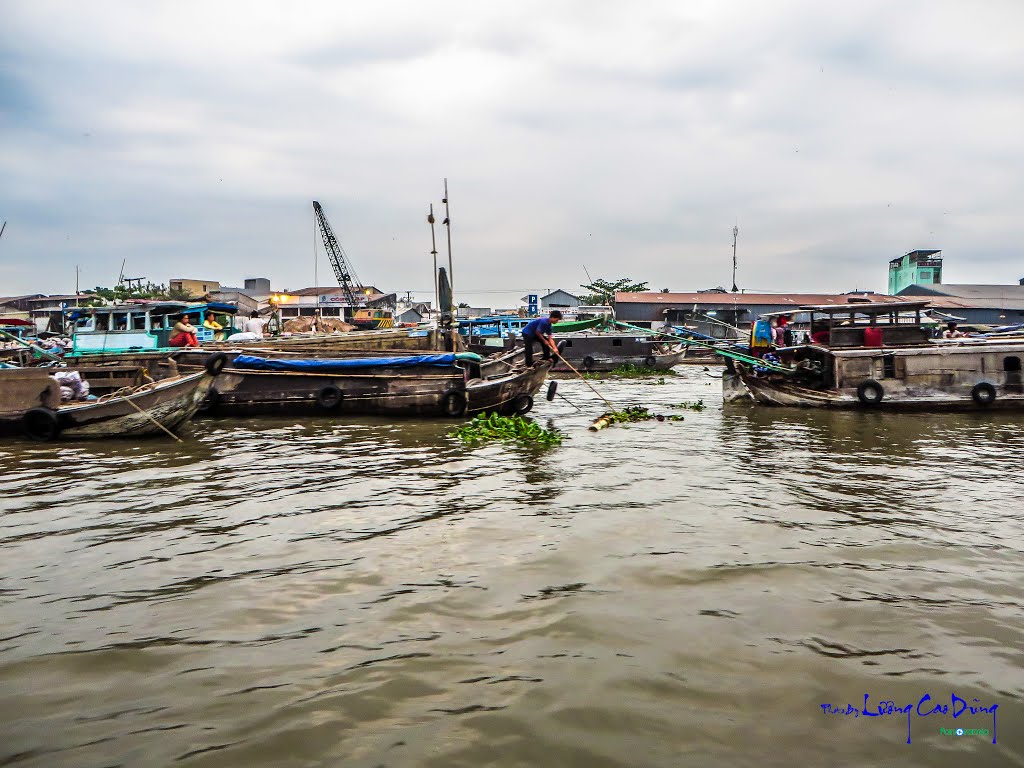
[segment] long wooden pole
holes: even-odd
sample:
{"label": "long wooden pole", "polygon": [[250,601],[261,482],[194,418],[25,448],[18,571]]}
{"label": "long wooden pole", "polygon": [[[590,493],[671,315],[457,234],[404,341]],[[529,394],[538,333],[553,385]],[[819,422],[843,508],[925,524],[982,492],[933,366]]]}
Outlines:
{"label": "long wooden pole", "polygon": [[578,371],[559,353],[556,346],[552,344],[552,350],[555,355],[559,359],[574,373],[591,388],[598,397],[604,401],[612,411],[617,411],[616,407],[602,394]]}
{"label": "long wooden pole", "polygon": [[126,402],[151,421],[158,427],[178,442],[181,443],[184,442],[176,435],[159,422],[153,416],[142,409],[129,398],[133,395],[128,395],[123,397]]}

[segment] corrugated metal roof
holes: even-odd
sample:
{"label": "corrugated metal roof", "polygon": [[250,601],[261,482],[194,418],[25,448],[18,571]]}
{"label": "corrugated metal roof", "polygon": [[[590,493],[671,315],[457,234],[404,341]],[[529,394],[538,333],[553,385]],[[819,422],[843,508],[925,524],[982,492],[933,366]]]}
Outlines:
{"label": "corrugated metal roof", "polygon": [[[979,308],[1024,309],[1024,285],[1013,284],[1007,285],[965,284],[937,284],[924,286],[918,285],[909,286],[900,293],[904,296],[927,296],[935,306],[957,306],[963,308]],[[940,304],[940,302],[954,301],[963,302],[955,305]]]}
{"label": "corrugated metal roof", "polygon": [[791,305],[795,307],[803,305],[840,305],[868,302],[894,302],[907,301],[906,297],[896,297],[879,294],[810,294],[794,293],[790,294],[754,293],[660,293],[652,292],[634,293],[618,292],[615,296],[616,303],[632,303],[678,305],[712,305],[719,306],[742,305]]}

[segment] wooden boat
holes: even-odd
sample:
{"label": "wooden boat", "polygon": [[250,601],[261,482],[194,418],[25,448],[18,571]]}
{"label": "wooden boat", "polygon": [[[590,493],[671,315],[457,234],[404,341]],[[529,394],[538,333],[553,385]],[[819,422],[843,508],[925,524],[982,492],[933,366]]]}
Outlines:
{"label": "wooden boat", "polygon": [[524,414],[532,408],[534,395],[543,383],[551,364],[545,361],[525,370],[511,359],[486,361],[468,353],[442,353],[438,354],[297,359],[281,356],[270,358],[247,355],[231,355],[209,395],[207,407],[210,414],[250,415],[264,413],[311,412],[342,414],[454,417],[491,410],[506,414]]}
{"label": "wooden boat", "polygon": [[166,433],[173,430],[194,415],[209,392],[214,376],[205,370],[145,384],[121,395],[113,394],[95,400],[61,403],[59,388],[47,369],[0,369],[0,381],[3,385],[4,398],[0,410],[0,432],[13,433],[20,432],[35,440],[91,438],[135,437]]}
{"label": "wooden boat", "polygon": [[[651,335],[600,331],[582,331],[563,334],[556,333],[552,336],[562,349],[562,357],[566,361],[556,360],[551,370],[555,372],[571,372],[566,362],[578,371],[587,372],[608,372],[620,367],[629,365],[657,370],[666,370],[681,362],[686,348],[680,344],[666,343]],[[470,346],[470,350],[482,354],[499,349],[512,349],[512,339],[505,339],[503,345],[497,346],[502,340],[498,339],[489,344],[475,344]],[[520,337],[515,340],[515,348],[522,349],[524,340]],[[542,353],[535,347],[535,357],[539,357]]]}
{"label": "wooden boat", "polygon": [[[849,306],[807,306],[799,309],[828,316],[828,340],[776,351],[783,365],[766,370],[754,364],[736,363],[737,373],[757,404],[802,407],[905,409],[933,409],[1024,408],[1024,384],[1020,367],[1024,354],[1024,339],[988,338],[964,338],[946,341],[931,339],[929,330],[920,323],[920,312],[929,302],[903,302]],[[890,315],[890,323],[879,323],[879,317]]]}

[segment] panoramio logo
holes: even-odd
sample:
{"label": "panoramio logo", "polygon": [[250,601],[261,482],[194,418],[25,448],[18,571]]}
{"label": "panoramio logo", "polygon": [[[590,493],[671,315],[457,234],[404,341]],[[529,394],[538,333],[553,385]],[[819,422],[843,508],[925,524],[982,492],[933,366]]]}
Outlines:
{"label": "panoramio logo", "polygon": [[959,737],[962,736],[973,736],[977,735],[982,736],[987,736],[991,733],[986,729],[963,729],[965,728],[949,729],[940,727],[939,730],[940,735],[953,736]]}

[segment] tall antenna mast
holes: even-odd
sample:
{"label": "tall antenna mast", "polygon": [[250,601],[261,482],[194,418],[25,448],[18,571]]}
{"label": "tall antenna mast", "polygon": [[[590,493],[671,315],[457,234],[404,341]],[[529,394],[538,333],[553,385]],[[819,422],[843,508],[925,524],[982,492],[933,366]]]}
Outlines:
{"label": "tall antenna mast", "polygon": [[733,269],[732,292],[736,293],[739,290],[736,283],[737,257],[736,253],[737,249],[737,242],[739,230],[736,224],[733,229],[734,242],[733,243]]}

